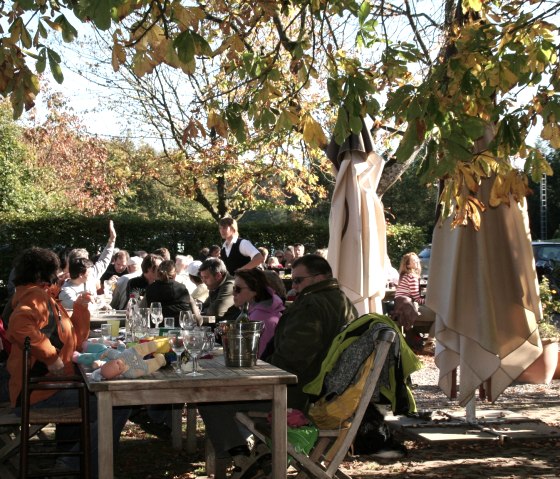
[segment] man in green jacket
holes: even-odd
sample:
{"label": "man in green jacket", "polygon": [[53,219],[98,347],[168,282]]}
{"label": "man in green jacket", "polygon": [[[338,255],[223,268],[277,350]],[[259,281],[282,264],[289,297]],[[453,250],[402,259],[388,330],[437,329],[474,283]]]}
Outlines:
{"label": "man in green jacket", "polygon": [[[307,411],[309,398],[303,391],[303,387],[317,375],[333,340],[341,330],[343,326],[357,317],[358,313],[350,301],[340,289],[337,280],[332,277],[332,269],[326,260],[318,255],[306,255],[297,259],[292,266],[292,277],[293,289],[298,293],[295,302],[285,310],[276,328],[273,345],[275,349],[266,356],[266,361],[298,376],[298,384],[288,386],[288,407]],[[212,442],[218,458],[232,456],[237,464],[243,469],[246,462],[244,458],[249,455],[246,439],[248,431],[240,427],[234,418],[235,412],[250,410],[271,410],[270,402],[237,402],[199,405],[199,411],[206,425],[206,433]],[[234,477],[245,477],[241,469]]]}

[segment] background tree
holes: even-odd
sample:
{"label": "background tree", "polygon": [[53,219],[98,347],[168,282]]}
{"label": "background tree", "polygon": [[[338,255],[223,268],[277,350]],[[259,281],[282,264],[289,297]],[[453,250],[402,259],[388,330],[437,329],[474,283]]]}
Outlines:
{"label": "background tree", "polygon": [[14,123],[11,117],[11,106],[4,101],[0,101],[0,216],[4,218],[17,215],[21,217],[36,215],[49,209],[48,197],[40,186],[40,180],[43,172],[34,165],[32,152],[23,141],[23,129]]}
{"label": "background tree", "polygon": [[58,204],[60,212],[66,209],[78,211],[87,216],[93,216],[113,210],[115,206],[115,198],[121,193],[125,183],[123,178],[114,174],[115,166],[109,163],[107,150],[99,139],[90,136],[85,133],[79,120],[71,111],[67,110],[63,96],[54,92],[48,99],[47,103],[49,110],[46,120],[27,129],[25,133],[25,140],[35,154],[35,164],[44,172],[40,182],[43,188],[50,194],[62,195],[65,199]]}
{"label": "background tree", "polygon": [[[560,111],[558,49],[555,16],[560,10],[559,2],[514,0],[447,0],[442,4],[405,0],[401,5],[381,0],[357,2],[350,0],[308,2],[256,0],[249,2],[215,0],[193,3],[109,0],[53,3],[14,2],[2,14],[9,27],[4,30],[0,91],[10,95],[16,115],[31,105],[39,85],[25,63],[26,55],[35,55],[37,71],[42,72],[48,63],[55,80],[62,81],[59,55],[45,42],[50,28],[61,32],[64,41],[73,41],[77,32],[70,22],[74,14],[80,21],[91,21],[102,31],[111,30],[113,67],[117,69],[129,62],[139,77],[152,73],[157,65],[164,64],[190,75],[201,71],[211,79],[201,107],[204,128],[184,128],[183,133],[192,138],[213,132],[225,141],[218,147],[220,152],[246,140],[249,127],[266,132],[298,132],[311,147],[325,145],[323,103],[311,109],[306,108],[306,92],[314,89],[328,93],[329,106],[336,111],[334,135],[338,143],[361,129],[363,117],[373,117],[383,126],[397,127],[403,134],[395,151],[398,162],[407,162],[421,148],[425,148],[420,176],[424,185],[440,178],[445,181],[441,199],[444,214],[455,214],[455,224],[478,223],[479,214],[485,207],[474,199],[481,179],[496,174],[491,205],[509,202],[510,194],[520,201],[526,193],[527,174],[536,179],[549,170],[545,158],[526,144],[527,130],[539,119],[543,120],[542,137],[554,147],[560,146]],[[516,172],[509,159],[517,154],[524,159],[525,173]],[[534,87],[524,104],[516,103],[519,93]],[[474,143],[486,133],[489,141],[481,151]],[[24,23],[23,16],[32,12],[36,15]]]}

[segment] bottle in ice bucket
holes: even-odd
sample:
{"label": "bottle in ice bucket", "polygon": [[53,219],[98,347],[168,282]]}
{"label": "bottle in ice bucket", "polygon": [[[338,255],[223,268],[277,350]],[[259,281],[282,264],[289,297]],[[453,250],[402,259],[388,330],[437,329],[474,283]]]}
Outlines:
{"label": "bottle in ice bucket", "polygon": [[249,321],[248,311],[249,307],[249,303],[247,302],[243,304],[243,308],[241,312],[237,318],[236,317],[235,323],[248,323]]}

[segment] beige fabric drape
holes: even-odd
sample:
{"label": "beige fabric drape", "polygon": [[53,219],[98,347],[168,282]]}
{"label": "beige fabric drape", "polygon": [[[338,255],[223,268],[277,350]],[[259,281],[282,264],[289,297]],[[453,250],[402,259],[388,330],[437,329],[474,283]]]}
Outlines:
{"label": "beige fabric drape", "polygon": [[376,192],[384,163],[383,159],[372,151],[371,139],[368,130],[364,127],[361,135],[353,135],[345,144],[338,148],[331,143],[328,154],[330,159],[338,167],[329,220],[329,233],[328,260],[343,291],[355,305],[360,314],[373,312],[382,313],[381,301],[385,293],[385,284],[386,230],[383,206]]}
{"label": "beige fabric drape", "polygon": [[[538,290],[538,282],[534,262],[526,210],[511,199],[510,206],[489,207],[482,215],[481,227],[478,232],[470,226],[451,229],[449,217],[441,226],[436,226],[433,236],[426,305],[436,313],[435,335],[437,340],[435,361],[440,371],[439,386],[449,397],[451,389],[451,372],[459,366],[460,376],[460,403],[464,406],[480,384],[491,378],[491,385],[487,393],[492,402],[543,352],[537,329],[537,321],[542,316]],[[478,197],[487,205],[493,179],[483,180]]]}

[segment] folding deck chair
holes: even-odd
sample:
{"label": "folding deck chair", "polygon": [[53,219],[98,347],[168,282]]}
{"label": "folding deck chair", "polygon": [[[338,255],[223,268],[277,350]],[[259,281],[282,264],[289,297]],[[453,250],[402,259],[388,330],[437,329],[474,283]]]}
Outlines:
{"label": "folding deck chair", "polygon": [[[371,366],[367,368],[363,367],[357,380],[363,379],[363,375],[367,376],[358,404],[354,412],[350,411],[349,417],[339,429],[320,429],[317,442],[308,456],[297,451],[294,446],[288,443],[288,453],[293,459],[292,464],[300,471],[297,477],[301,478],[310,476],[329,479],[334,477],[350,479],[348,475],[342,472],[339,467],[353,442],[367,408],[370,403],[392,343],[395,341],[396,334],[394,330],[387,328],[380,331],[377,339],[377,343],[374,351],[364,363]],[[239,412],[236,416],[237,420],[243,424],[256,436],[262,441],[266,443],[266,437],[257,419],[262,414],[244,413]],[[373,355],[373,361],[370,360]]]}

